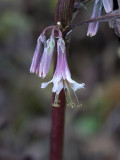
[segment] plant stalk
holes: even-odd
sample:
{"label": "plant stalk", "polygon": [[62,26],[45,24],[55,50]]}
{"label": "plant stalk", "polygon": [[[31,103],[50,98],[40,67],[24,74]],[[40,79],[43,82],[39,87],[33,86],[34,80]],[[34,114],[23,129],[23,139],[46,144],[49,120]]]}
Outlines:
{"label": "plant stalk", "polygon": [[[52,123],[51,136],[50,153],[50,160],[62,160],[63,154],[63,147],[64,135],[64,131],[65,113],[65,94],[64,90],[62,90],[59,95],[58,101],[59,103],[59,107],[56,107],[52,106]],[[74,7],[74,1],[76,0],[58,0],[57,7],[56,6],[55,20],[55,24],[56,26],[57,22],[61,22],[62,27],[64,28],[68,25],[69,25],[72,18],[72,15]],[[56,68],[57,58],[57,46],[56,44],[55,50],[55,54],[54,69]],[[69,46],[67,42],[66,43],[66,52],[68,52],[69,48]],[[53,94],[53,104],[55,99],[55,94]],[[57,44],[57,39],[56,42]]]}

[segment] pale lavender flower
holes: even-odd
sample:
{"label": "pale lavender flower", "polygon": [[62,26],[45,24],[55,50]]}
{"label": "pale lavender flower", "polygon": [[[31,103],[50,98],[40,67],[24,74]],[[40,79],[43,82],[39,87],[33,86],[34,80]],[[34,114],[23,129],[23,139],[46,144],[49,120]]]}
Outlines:
{"label": "pale lavender flower", "polygon": [[111,12],[113,9],[113,0],[103,0],[103,5],[106,12],[107,13]]}
{"label": "pale lavender flower", "polygon": [[[94,4],[93,12],[91,18],[94,18],[100,16],[102,12],[102,1],[98,0],[96,0]],[[87,36],[91,36],[89,37],[95,36],[98,30],[99,26],[99,22],[94,22],[90,23],[88,27]]]}
{"label": "pale lavender flower", "polygon": [[[102,12],[102,8],[103,6],[106,12],[107,13],[111,12],[113,9],[113,0],[95,0],[94,7],[93,8],[93,12],[91,18],[95,18],[99,16],[101,16]],[[87,36],[91,36],[89,37],[95,36],[98,30],[99,26],[99,22],[94,22],[90,23],[88,27]]]}
{"label": "pale lavender flower", "polygon": [[43,53],[44,47],[46,40],[46,38],[44,34],[41,34],[38,39],[37,42],[36,48],[33,56],[32,63],[30,69],[30,73],[34,73],[38,74],[39,70],[39,67]]}
{"label": "pale lavender flower", "polygon": [[45,45],[43,54],[39,68],[39,77],[43,77],[42,78],[46,77],[47,74],[49,70],[52,58],[54,52],[55,42],[54,35],[52,34],[50,38],[47,40]]}
{"label": "pale lavender flower", "polygon": [[70,94],[69,88],[71,88],[74,92],[74,93],[79,89],[84,88],[85,83],[80,84],[75,81],[71,79],[71,75],[68,65],[66,56],[66,52],[65,43],[63,39],[61,38],[59,38],[57,42],[57,64],[55,72],[53,76],[53,79],[51,81],[44,83],[42,83],[41,88],[45,88],[48,84],[53,83],[53,87],[52,92],[56,93],[56,95],[60,95],[59,94],[62,89],[67,89],[68,93]]}
{"label": "pale lavender flower", "polygon": [[[33,56],[32,63],[30,68],[30,72],[32,73],[36,73],[38,76],[43,78],[46,77],[47,74],[49,70],[53,54],[55,45],[54,32],[55,26],[50,26],[46,28],[45,28],[42,33],[39,37],[37,41],[37,45]],[[52,32],[50,38],[46,41],[45,33],[47,29],[52,29]]]}
{"label": "pale lavender flower", "polygon": [[[75,91],[77,91],[79,89],[84,88],[85,83],[80,84],[75,81],[71,79],[71,74],[68,65],[66,56],[66,52],[65,43],[62,37],[62,33],[59,28],[58,26],[50,26],[46,28],[45,29],[42,33],[38,39],[36,49],[33,58],[30,70],[30,72],[34,72],[39,75],[39,77],[45,78],[49,70],[52,58],[54,52],[55,44],[55,34],[54,36],[55,29],[58,33],[58,37],[59,39],[57,41],[57,63],[54,75],[53,74],[53,78],[51,81],[44,83],[41,84],[41,88],[45,88],[49,83],[53,83],[53,85],[52,92],[56,93],[56,97],[59,97],[58,96],[62,89],[66,90],[68,92],[71,102],[72,102],[72,100],[70,94],[70,88],[73,90],[78,103],[77,107],[78,106],[80,106]],[[45,31],[49,29],[52,29],[52,32],[50,38],[46,41],[45,35]],[[58,104],[57,100],[55,100],[55,105],[53,106],[58,106]],[[73,103],[72,103],[69,104],[73,107]],[[44,50],[43,51],[42,44],[44,48]]]}

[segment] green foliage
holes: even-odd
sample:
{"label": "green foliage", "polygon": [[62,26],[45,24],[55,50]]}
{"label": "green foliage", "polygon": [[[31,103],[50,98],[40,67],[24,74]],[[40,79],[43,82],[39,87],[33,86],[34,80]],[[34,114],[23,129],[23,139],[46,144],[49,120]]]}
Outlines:
{"label": "green foliage", "polygon": [[94,116],[95,117],[89,116],[86,116],[78,118],[77,119],[75,122],[75,128],[78,134],[83,137],[85,138],[86,137],[93,136],[99,129],[101,125],[100,119],[98,119],[98,118]]}
{"label": "green foliage", "polygon": [[4,13],[3,13],[0,18],[1,25],[0,26],[0,35],[1,39],[9,38],[9,36],[13,36],[18,33],[20,34],[28,32],[30,32],[32,26],[29,18],[27,17],[26,17],[20,13],[18,13],[9,11]]}

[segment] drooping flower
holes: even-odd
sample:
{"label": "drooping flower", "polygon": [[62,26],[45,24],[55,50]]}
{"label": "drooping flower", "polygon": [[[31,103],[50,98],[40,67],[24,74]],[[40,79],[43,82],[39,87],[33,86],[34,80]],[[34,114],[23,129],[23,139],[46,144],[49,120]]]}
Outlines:
{"label": "drooping flower", "polygon": [[103,5],[106,12],[107,13],[111,12],[113,9],[113,0],[103,0]]}
{"label": "drooping flower", "polygon": [[[113,0],[95,0],[94,7],[93,8],[93,12],[91,18],[95,18],[99,16],[101,16],[102,12],[102,10],[103,6],[106,12],[107,13],[111,12],[113,9]],[[94,22],[90,23],[88,27],[87,36],[91,36],[89,37],[95,36],[98,30],[99,26],[99,22]]]}
{"label": "drooping flower", "polygon": [[[91,18],[94,18],[100,16],[102,12],[102,1],[96,0],[94,4],[93,12]],[[88,27],[87,36],[91,36],[89,37],[95,36],[98,30],[99,26],[99,22],[94,22],[90,23]]]}
{"label": "drooping flower", "polygon": [[[54,106],[58,106],[58,102],[57,99],[62,89],[63,89],[68,92],[71,102],[70,106],[71,105],[73,108],[73,105],[70,93],[70,89],[72,89],[77,100],[78,104],[77,106],[80,106],[79,103],[78,99],[75,92],[79,89],[84,88],[85,83],[80,84],[75,81],[71,79],[71,74],[68,65],[66,55],[65,41],[64,40],[62,37],[62,33],[59,28],[60,26],[61,28],[61,23],[59,22],[58,21],[57,26],[50,26],[44,29],[44,30],[38,39],[36,49],[33,58],[32,63],[30,68],[30,72],[33,73],[35,72],[39,77],[45,78],[49,70],[52,58],[54,52],[55,42],[55,32],[56,30],[58,34],[57,47],[57,63],[56,67],[55,72],[51,81],[44,83],[41,84],[41,88],[45,88],[48,84],[53,83],[53,85],[52,92],[56,93],[55,99]],[[52,32],[50,38],[47,40],[46,41],[45,33],[48,29],[52,29]]]}
{"label": "drooping flower", "polygon": [[[68,94],[70,94],[70,93],[69,89],[71,88],[74,92],[74,93],[79,89],[84,88],[85,83],[80,84],[75,81],[71,79],[71,75],[68,65],[66,56],[66,52],[65,43],[62,37],[60,37],[57,42],[57,63],[55,72],[53,76],[53,79],[51,81],[44,83],[42,83],[41,88],[43,88],[47,87],[48,84],[53,83],[53,87],[52,92],[56,93],[56,96],[59,95],[60,91],[63,89],[68,91]],[[76,97],[76,94],[75,95]]]}
{"label": "drooping flower", "polygon": [[39,77],[43,77],[42,78],[46,77],[47,74],[49,70],[53,54],[54,50],[55,44],[54,36],[52,35],[51,35],[50,39],[47,40],[45,46],[43,54],[39,68]]}
{"label": "drooping flower", "polygon": [[[47,74],[49,70],[53,54],[55,45],[54,32],[54,26],[50,27],[45,28],[45,29],[39,37],[37,41],[37,45],[33,56],[32,63],[30,69],[30,73],[36,73],[38,76],[43,78],[46,77]],[[49,29],[50,28],[52,28],[52,33],[49,39],[46,42],[45,31]]]}
{"label": "drooping flower", "polygon": [[34,53],[31,65],[30,69],[30,73],[34,73],[38,74],[39,70],[39,64],[40,64],[43,53],[44,47],[46,40],[46,38],[44,34],[41,34],[38,39],[37,42],[36,48]]}

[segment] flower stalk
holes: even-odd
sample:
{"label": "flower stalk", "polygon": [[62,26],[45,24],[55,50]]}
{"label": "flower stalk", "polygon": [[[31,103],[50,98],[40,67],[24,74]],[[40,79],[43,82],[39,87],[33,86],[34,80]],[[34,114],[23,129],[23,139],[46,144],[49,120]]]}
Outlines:
{"label": "flower stalk", "polygon": [[[52,107],[52,125],[51,134],[50,151],[50,160],[62,160],[63,154],[63,148],[64,134],[64,130],[65,112],[65,103],[66,105],[65,98],[65,93],[64,89],[62,89],[59,95],[59,100],[58,98],[59,106],[60,107]],[[55,24],[57,24],[57,22],[61,22],[61,23],[63,27],[67,26],[72,17],[73,6],[74,4],[74,0],[58,0],[58,1],[56,9],[55,20]],[[56,68],[57,62],[57,43],[56,41],[55,51],[55,55],[54,68]],[[65,44],[66,48],[66,52],[68,52],[70,46]],[[53,92],[53,103],[54,103],[56,95]],[[66,16],[66,17],[65,21],[63,21],[65,14]],[[67,20],[70,19],[69,21]],[[65,12],[66,10],[66,14]]]}

